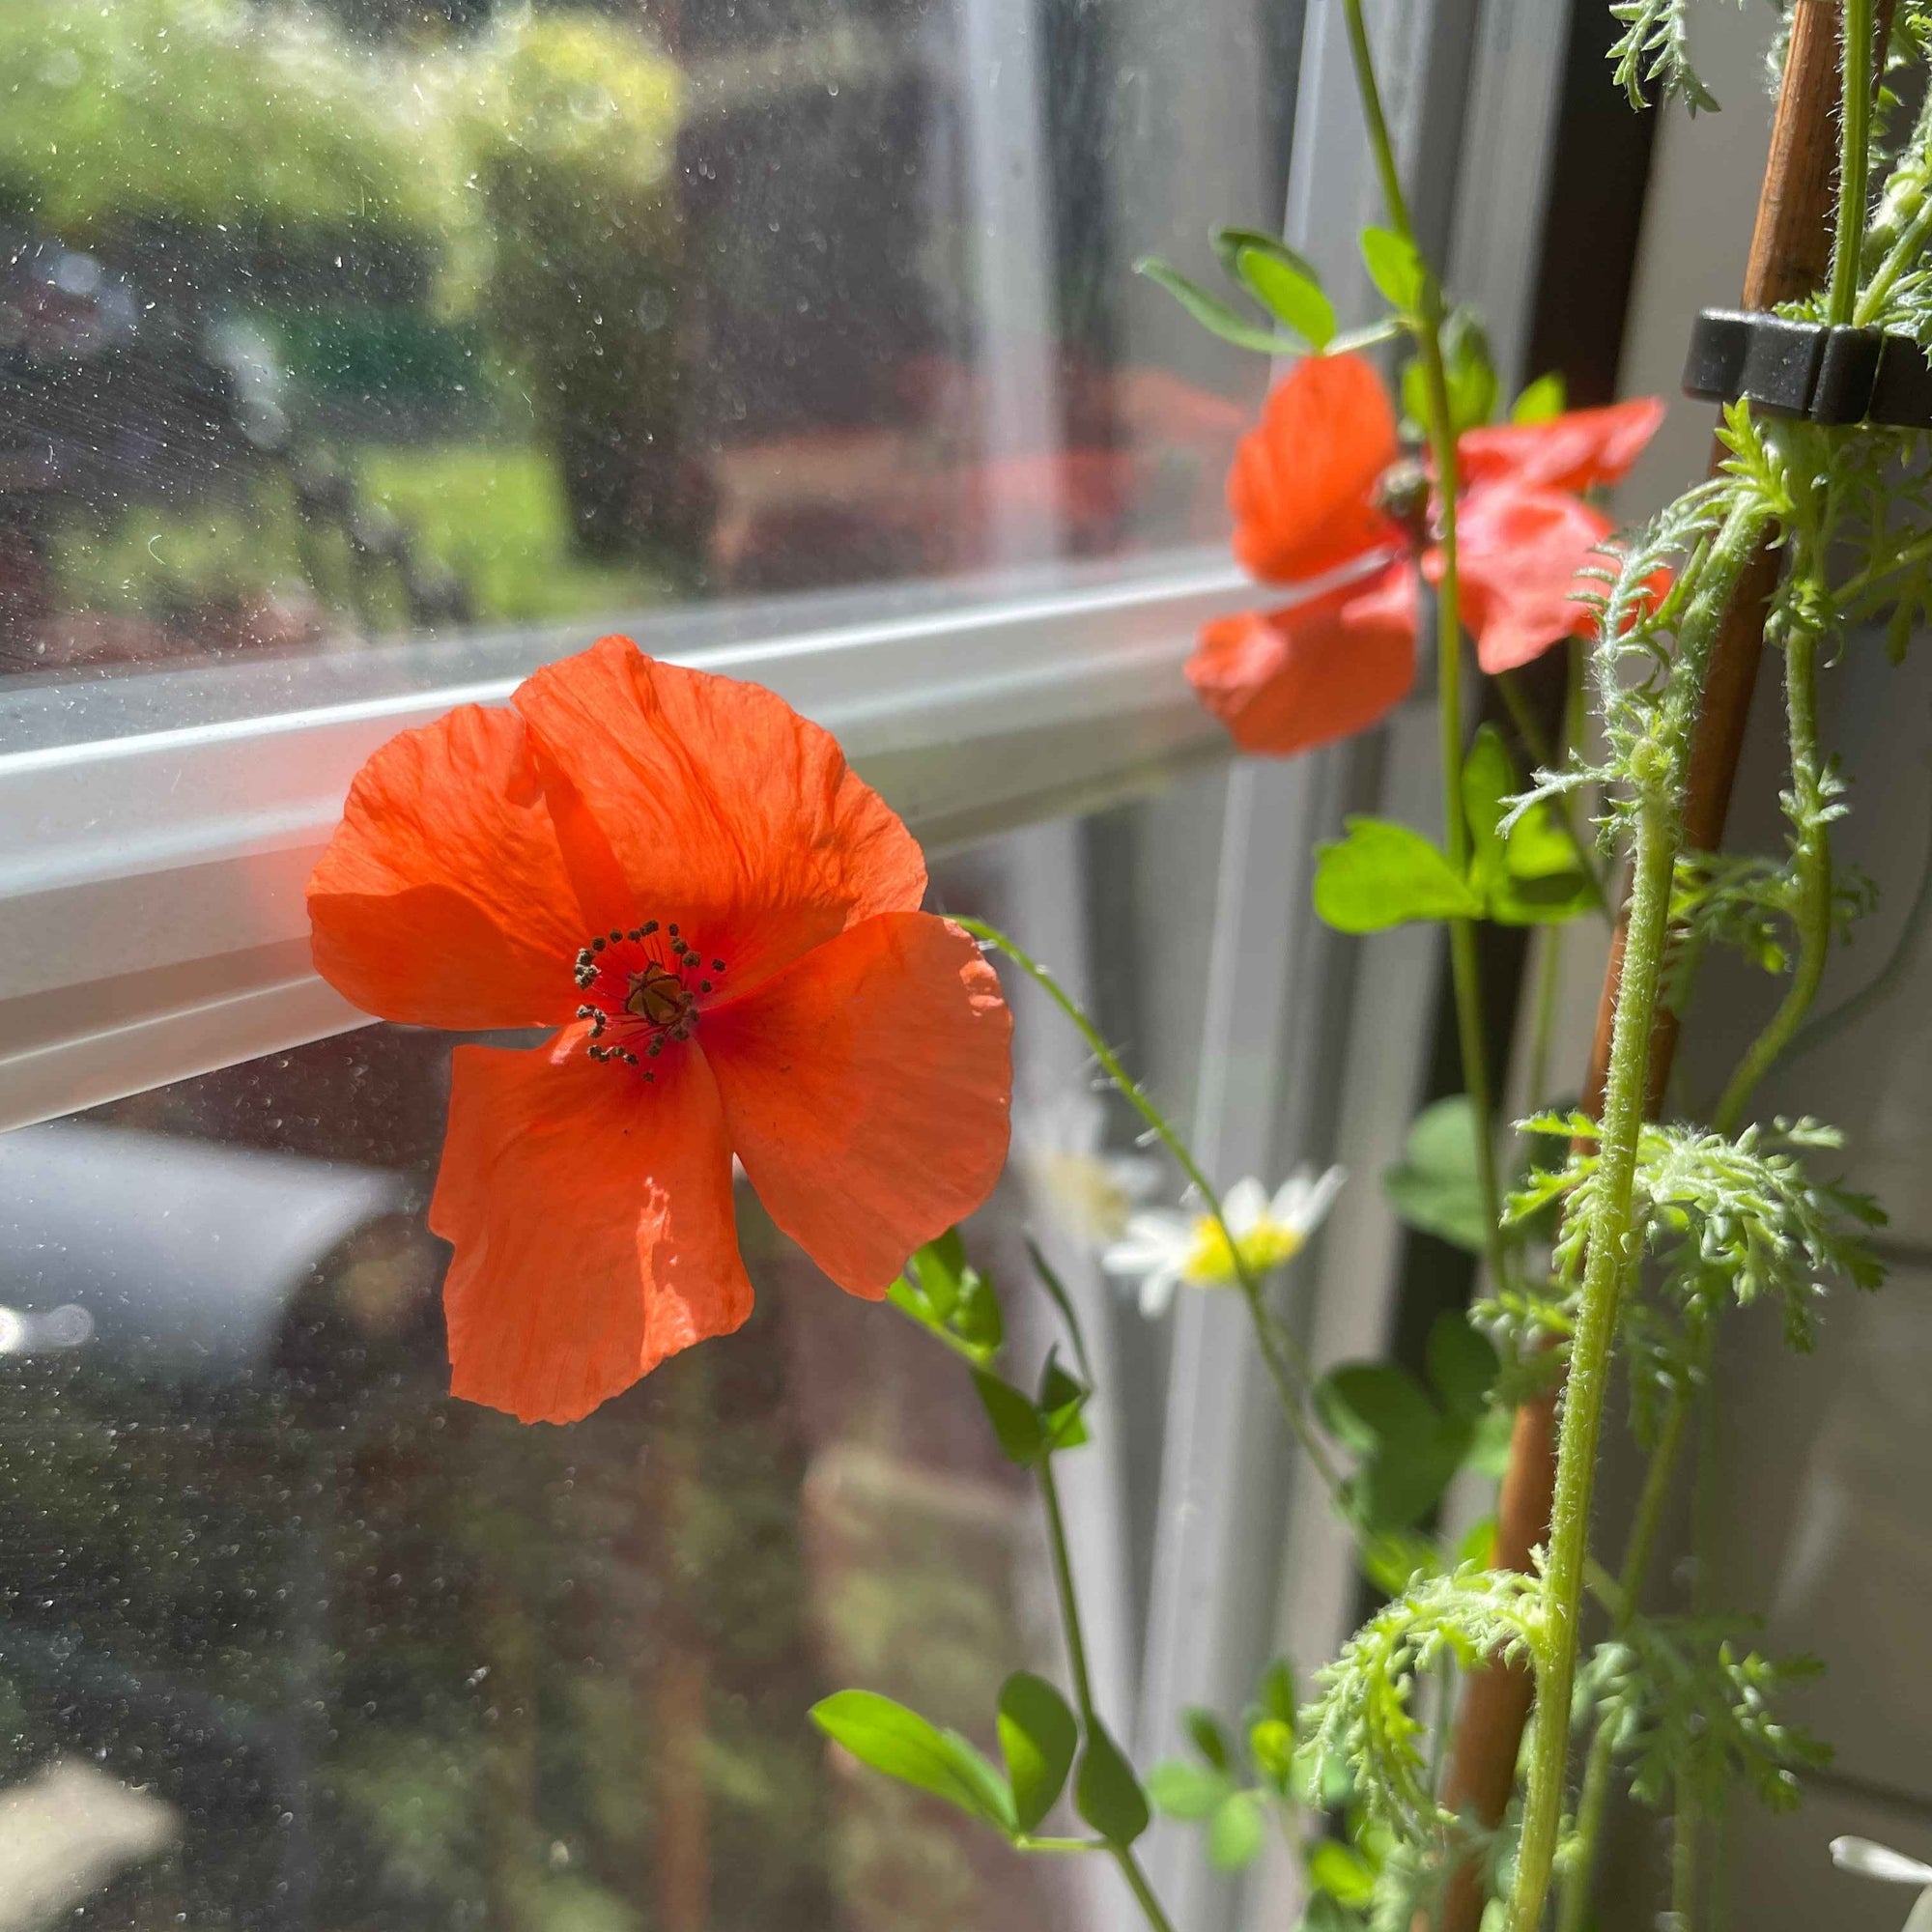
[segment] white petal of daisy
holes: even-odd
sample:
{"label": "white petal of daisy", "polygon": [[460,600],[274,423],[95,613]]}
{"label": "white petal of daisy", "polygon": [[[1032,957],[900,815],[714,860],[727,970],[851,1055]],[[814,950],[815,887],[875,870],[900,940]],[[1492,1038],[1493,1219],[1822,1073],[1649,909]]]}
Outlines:
{"label": "white petal of daisy", "polygon": [[1141,1316],[1150,1321],[1161,1319],[1169,1310],[1180,1279],[1179,1268],[1156,1268],[1143,1275],[1138,1299]]}
{"label": "white petal of daisy", "polygon": [[1887,1882],[1932,1886],[1932,1867],[1877,1842],[1855,1836],[1841,1836],[1831,1841],[1830,1852],[1834,1864],[1841,1870]]}
{"label": "white petal of daisy", "polygon": [[1222,1214],[1231,1235],[1238,1241],[1256,1230],[1267,1215],[1270,1200],[1262,1182],[1248,1176],[1233,1184],[1222,1199]]}
{"label": "white petal of daisy", "polygon": [[1932,1932],[1932,1887],[1920,1893],[1901,1932]]}
{"label": "white petal of daisy", "polygon": [[1294,1171],[1277,1192],[1269,1208],[1269,1218],[1306,1237],[1321,1225],[1346,1180],[1346,1170],[1339,1166],[1331,1166],[1318,1176],[1310,1166],[1304,1165]]}
{"label": "white petal of daisy", "polygon": [[1071,1239],[1086,1248],[1096,1248],[1120,1238],[1135,1202],[1146,1198],[1159,1184],[1159,1164],[1143,1156],[1109,1156],[1098,1152],[1104,1138],[1105,1109],[1092,1094],[1063,1093],[1037,1108],[1016,1110],[1014,1124],[1015,1158],[1038,1211],[1049,1217]]}
{"label": "white petal of daisy", "polygon": [[1178,1271],[1184,1264],[1193,1240],[1192,1223],[1176,1215],[1151,1210],[1131,1215],[1122,1238],[1107,1247],[1102,1256],[1102,1266],[1107,1272],[1121,1274],[1144,1274],[1151,1269],[1171,1267]]}

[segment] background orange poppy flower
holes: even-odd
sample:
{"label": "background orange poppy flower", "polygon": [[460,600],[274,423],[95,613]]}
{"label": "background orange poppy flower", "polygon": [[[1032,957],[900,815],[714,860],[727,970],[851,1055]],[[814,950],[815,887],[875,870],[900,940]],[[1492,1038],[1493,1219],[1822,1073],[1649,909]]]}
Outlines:
{"label": "background orange poppy flower", "polygon": [[541,1049],[456,1048],[446,1140],[429,1224],[456,1249],[445,1284],[453,1393],[535,1421],[578,1418],[680,1349],[741,1324],[753,1302],[735,1239],[733,1151],[775,1220],[846,1291],[880,1297],[909,1253],[980,1206],[996,1182],[1008,1148],[1011,1021],[992,971],[961,929],[917,909],[926,885],[923,855],[895,814],[848,767],[832,738],[761,687],[650,661],[627,639],[610,638],[526,681],[507,711],[469,706],[389,742],[364,766],[307,892],[317,970],[364,1009],[387,1019],[452,1029],[560,1027]]}
{"label": "background orange poppy flower", "polygon": [[[1264,581],[1300,584],[1355,564],[1365,577],[1298,604],[1214,621],[1206,627],[1187,672],[1198,694],[1247,753],[1285,755],[1362,730],[1403,698],[1413,685],[1417,607],[1406,554],[1414,542],[1379,504],[1384,475],[1401,454],[1393,410],[1375,370],[1358,355],[1306,357],[1284,377],[1237,451],[1227,483],[1236,558]],[[1567,636],[1589,636],[1595,612],[1577,593],[1598,587],[1585,576],[1613,527],[1577,493],[1623,477],[1662,420],[1662,403],[1641,399],[1529,424],[1499,425],[1466,432],[1458,441],[1465,490],[1457,506],[1462,610],[1483,669],[1491,675],[1524,664]],[[1418,558],[1425,575],[1439,582],[1443,555],[1431,544]]]}

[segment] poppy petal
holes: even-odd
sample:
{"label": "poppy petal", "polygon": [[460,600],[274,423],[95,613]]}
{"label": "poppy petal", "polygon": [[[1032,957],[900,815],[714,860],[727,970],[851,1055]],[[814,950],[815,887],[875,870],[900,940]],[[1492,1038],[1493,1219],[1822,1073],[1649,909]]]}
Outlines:
{"label": "poppy petal", "polygon": [[1492,425],[1467,431],[1458,441],[1458,457],[1464,487],[1490,482],[1506,482],[1576,492],[1621,481],[1646,447],[1666,414],[1662,398],[1645,397],[1599,408],[1571,412],[1540,423]]}
{"label": "poppy petal", "polygon": [[[1459,567],[1463,616],[1475,640],[1481,668],[1491,675],[1524,665],[1566,637],[1589,637],[1595,633],[1598,611],[1583,598],[1605,587],[1582,572],[1608,567],[1600,551],[1612,532],[1609,522],[1576,497],[1559,491],[1494,485],[1469,492],[1458,509]],[[1424,571],[1434,582],[1441,578],[1441,553],[1433,550],[1424,559]]]}
{"label": "poppy petal", "polygon": [[1270,393],[1260,423],[1238,444],[1226,490],[1235,520],[1234,552],[1244,567],[1264,581],[1307,581],[1399,539],[1399,533],[1374,503],[1380,473],[1400,455],[1395,416],[1380,379],[1370,364],[1357,355],[1307,356]]}
{"label": "poppy petal", "polygon": [[454,1395],[531,1420],[573,1421],[627,1387],[667,1356],[741,1325],[753,1304],[736,1239],[730,1159],[715,1078],[695,1046],[664,1057],[647,1086],[635,1068],[590,1062],[582,1051],[583,1028],[572,1028],[552,1048],[522,1052],[466,1044],[453,1053],[449,1126],[428,1222],[455,1249],[444,1289]]}
{"label": "poppy petal", "polygon": [[848,767],[835,740],[763,687],[649,660],[628,639],[606,637],[585,652],[540,670],[520,687],[513,701],[531,728],[561,838],[600,925],[627,926],[643,916],[677,923],[702,952],[727,957],[733,988],[746,988],[816,945],[875,913],[917,907],[926,883],[923,855],[897,816]]}
{"label": "poppy petal", "polygon": [[1187,676],[1206,707],[1226,725],[1240,750],[1254,755],[1286,755],[1344,738],[1372,725],[1408,694],[1415,676],[1416,595],[1409,570],[1397,563],[1370,590],[1351,583],[1283,611],[1247,613],[1208,623],[1187,667]]}
{"label": "poppy petal", "polygon": [[318,972],[362,1009],[391,1021],[464,1030],[561,1023],[578,1004],[569,963],[583,939],[582,919],[533,763],[524,724],[513,712],[466,705],[429,725],[402,733],[381,748],[356,774],[340,822],[307,885],[312,954]]}
{"label": "poppy petal", "polygon": [[1001,1174],[1009,1140],[1011,1020],[994,973],[960,928],[928,914],[896,912],[866,922],[810,952],[748,997],[702,1015],[702,1038],[719,1079],[731,1144],[773,1220],[841,1288],[873,1298],[882,1295],[912,1251],[981,1206]]}

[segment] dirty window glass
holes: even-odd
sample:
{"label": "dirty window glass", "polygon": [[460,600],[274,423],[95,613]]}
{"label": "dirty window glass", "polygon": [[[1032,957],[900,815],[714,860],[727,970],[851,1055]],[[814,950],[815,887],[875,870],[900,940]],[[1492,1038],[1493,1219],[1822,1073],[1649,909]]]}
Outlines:
{"label": "dirty window glass", "polygon": [[1301,9],[1237,0],[1179,11],[1145,0],[7,0],[0,32],[0,670],[64,675],[347,646],[462,627],[604,620],[702,599],[954,574],[1216,539],[1226,455],[1265,369],[1204,336],[1129,268],[1149,250],[1202,264],[1209,221],[1277,219]]}
{"label": "dirty window glass", "polygon": [[[741,1194],[740,1236],[758,1303],[743,1331],[682,1354],[576,1426],[533,1428],[449,1399],[438,1293],[445,1252],[421,1218],[441,1142],[450,1037],[386,1025],[362,1030],[0,1138],[0,1924],[10,1932],[420,1932],[963,1931],[999,1923],[1096,1932],[1119,1905],[1101,1861],[1020,1859],[943,1805],[859,1771],[810,1728],[810,1704],[847,1684],[887,1690],[990,1747],[998,1683],[1022,1662],[1059,1672],[1050,1607],[1022,1586],[1045,1562],[1029,1490],[998,1454],[961,1365],[893,1309],[841,1295]],[[1065,1469],[1098,1695],[1127,1734],[1145,1559],[1131,1498],[1155,1483],[1162,1334],[1100,1278],[1080,1234],[1094,1203],[1075,1186],[1063,1215],[1051,1179],[1083,1145],[1091,1069],[1042,1011],[1021,1011],[1022,1155],[968,1237],[1003,1285],[1014,1374],[1030,1375],[1052,1338],[1050,1310],[1024,1287],[1023,1221],[1051,1244],[1109,1373],[1092,1441]],[[934,867],[941,901],[1044,930],[1065,970],[1136,1039],[1146,1074],[1183,1106],[1199,1005],[1167,989],[1156,1007],[1130,972],[1154,867],[1212,876],[1219,780],[1205,776],[1161,804],[1009,836]]]}

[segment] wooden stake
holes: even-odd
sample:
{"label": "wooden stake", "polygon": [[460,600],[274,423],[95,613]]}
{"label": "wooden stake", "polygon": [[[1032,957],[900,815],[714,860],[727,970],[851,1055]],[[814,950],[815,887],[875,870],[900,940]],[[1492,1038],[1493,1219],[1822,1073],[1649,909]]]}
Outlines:
{"label": "wooden stake", "polygon": [[[1795,0],[1789,48],[1761,191],[1743,297],[1745,307],[1762,309],[1810,294],[1824,282],[1830,266],[1839,86],[1837,0]],[[1779,554],[1766,549],[1747,574],[1716,638],[1690,763],[1685,810],[1687,845],[1713,851],[1720,844],[1762,653],[1764,625],[1780,566]],[[1442,1802],[1492,1829],[1500,1823],[1513,1789],[1520,1739],[1535,1694],[1528,1670],[1496,1664],[1471,1674],[1465,1686]],[[1498,1504],[1494,1565],[1527,1572],[1532,1552],[1548,1536],[1556,1460],[1556,1394],[1519,1408]],[[1593,1118],[1601,1111],[1624,942],[1621,917],[1609,954],[1580,1107]],[[1438,1932],[1476,1932],[1485,1901],[1478,1869],[1468,1863],[1454,1873],[1443,1904]],[[1676,1045],[1676,1017],[1661,1006],[1652,1039],[1651,1112],[1659,1109]],[[1881,56],[1889,36],[1891,6],[1881,0],[1877,39]]]}

